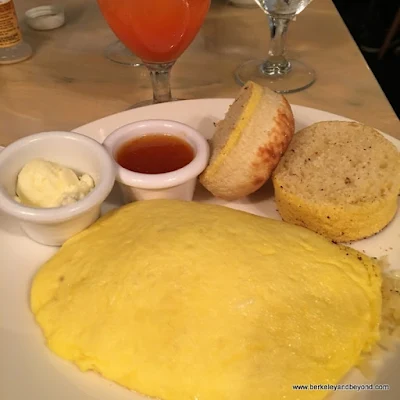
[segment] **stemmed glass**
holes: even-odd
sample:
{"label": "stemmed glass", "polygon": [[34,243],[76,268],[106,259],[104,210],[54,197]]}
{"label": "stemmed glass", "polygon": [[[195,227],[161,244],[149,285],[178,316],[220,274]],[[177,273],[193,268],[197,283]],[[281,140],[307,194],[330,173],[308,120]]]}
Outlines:
{"label": "stemmed glass", "polygon": [[117,40],[112,43],[105,48],[104,54],[106,58],[114,62],[119,64],[128,65],[133,67],[137,67],[142,65],[141,60],[127,48],[123,43]]}
{"label": "stemmed glass", "polygon": [[254,0],[267,15],[271,34],[270,46],[266,60],[251,60],[239,66],[235,73],[238,83],[242,85],[250,79],[279,93],[288,93],[302,90],[312,85],[315,81],[315,71],[305,64],[297,60],[289,59],[285,58],[285,41],[286,35],[290,21],[298,14],[305,9],[312,0]]}
{"label": "stemmed glass", "polygon": [[210,5],[210,0],[97,0],[101,11],[109,26],[124,45],[141,59],[149,71],[153,88],[153,100],[142,102],[134,106],[166,102],[173,100],[170,87],[170,72],[178,57],[183,53],[193,40],[202,26]]}

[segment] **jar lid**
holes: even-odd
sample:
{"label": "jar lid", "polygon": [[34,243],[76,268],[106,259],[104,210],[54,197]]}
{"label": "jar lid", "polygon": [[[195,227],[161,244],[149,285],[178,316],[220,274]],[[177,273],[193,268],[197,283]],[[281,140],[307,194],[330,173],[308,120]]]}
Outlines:
{"label": "jar lid", "polygon": [[63,7],[56,5],[45,5],[29,9],[25,13],[25,19],[27,24],[32,28],[36,30],[49,30],[57,28],[61,26],[65,23],[65,16]]}

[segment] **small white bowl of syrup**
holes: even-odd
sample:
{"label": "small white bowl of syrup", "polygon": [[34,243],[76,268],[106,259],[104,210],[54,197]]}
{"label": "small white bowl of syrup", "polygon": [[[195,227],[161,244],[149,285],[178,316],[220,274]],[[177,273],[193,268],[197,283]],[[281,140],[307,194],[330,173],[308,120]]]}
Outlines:
{"label": "small white bowl of syrup", "polygon": [[187,125],[175,121],[154,119],[135,122],[118,128],[107,137],[103,144],[115,161],[117,173],[115,178],[121,187],[125,203],[137,200],[168,199],[192,200],[198,176],[206,168],[209,158],[209,147],[207,141],[199,132]]}

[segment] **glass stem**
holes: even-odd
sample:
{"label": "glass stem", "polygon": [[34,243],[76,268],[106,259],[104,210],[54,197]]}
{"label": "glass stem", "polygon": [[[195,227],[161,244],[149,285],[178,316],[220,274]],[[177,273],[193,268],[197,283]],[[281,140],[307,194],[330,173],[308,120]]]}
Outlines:
{"label": "glass stem", "polygon": [[262,66],[263,73],[269,75],[282,75],[288,73],[291,68],[290,63],[285,56],[285,43],[287,30],[291,19],[289,18],[279,18],[268,15],[271,39],[270,40],[270,45],[267,59]]}
{"label": "glass stem", "polygon": [[152,83],[153,91],[153,103],[160,103],[167,102],[172,100],[170,84],[170,75],[171,69],[175,62],[171,62],[169,63],[158,63],[160,64],[147,63],[145,64],[149,71]]}

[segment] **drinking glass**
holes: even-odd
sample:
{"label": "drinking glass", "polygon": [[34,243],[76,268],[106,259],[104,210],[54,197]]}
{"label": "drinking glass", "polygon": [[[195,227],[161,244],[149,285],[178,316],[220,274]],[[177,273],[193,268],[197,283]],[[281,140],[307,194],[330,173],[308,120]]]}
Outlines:
{"label": "drinking glass", "polygon": [[312,85],[315,81],[315,71],[305,64],[297,60],[289,59],[285,58],[285,39],[289,24],[294,17],[302,11],[313,0],[254,0],[267,15],[269,23],[271,38],[267,59],[263,60],[251,60],[239,66],[235,73],[236,80],[242,85],[251,80],[264,86],[266,86],[278,93],[289,93],[302,90]]}
{"label": "drinking glass", "polygon": [[153,88],[153,100],[142,102],[134,106],[166,102],[173,100],[170,87],[170,72],[178,57],[183,53],[193,40],[202,26],[210,5],[210,0],[97,0],[101,11],[108,24],[115,34],[125,46],[140,58],[149,71]]}
{"label": "drinking glass", "polygon": [[106,47],[104,54],[106,58],[116,63],[135,67],[142,66],[141,60],[127,48],[124,44],[117,40]]}

